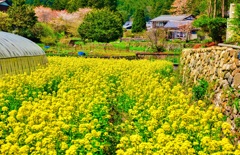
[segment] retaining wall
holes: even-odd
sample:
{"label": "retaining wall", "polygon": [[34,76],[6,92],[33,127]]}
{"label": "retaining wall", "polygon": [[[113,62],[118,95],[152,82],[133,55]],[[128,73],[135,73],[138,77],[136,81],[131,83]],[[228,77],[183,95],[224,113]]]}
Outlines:
{"label": "retaining wall", "polygon": [[[208,81],[212,86],[212,93],[213,95],[212,102],[218,106],[222,107],[223,112],[228,116],[228,121],[232,122],[234,129],[236,120],[240,118],[239,107],[240,103],[240,61],[238,58],[238,50],[232,49],[234,48],[222,47],[214,46],[214,47],[195,49],[183,49],[181,57],[181,63],[183,78],[183,82],[191,84],[197,83],[198,79],[204,79]],[[230,105],[234,99],[238,103]]]}

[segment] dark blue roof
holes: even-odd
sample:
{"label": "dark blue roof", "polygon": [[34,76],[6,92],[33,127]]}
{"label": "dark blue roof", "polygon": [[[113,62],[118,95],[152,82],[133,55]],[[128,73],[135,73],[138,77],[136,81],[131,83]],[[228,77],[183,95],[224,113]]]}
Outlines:
{"label": "dark blue roof", "polygon": [[0,6],[10,6],[5,2],[0,2]]}

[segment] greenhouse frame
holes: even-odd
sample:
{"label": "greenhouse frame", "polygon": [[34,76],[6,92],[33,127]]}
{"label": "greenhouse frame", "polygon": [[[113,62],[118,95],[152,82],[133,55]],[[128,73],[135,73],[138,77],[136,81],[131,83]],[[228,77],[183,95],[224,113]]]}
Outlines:
{"label": "greenhouse frame", "polygon": [[0,76],[2,76],[5,74],[10,74],[10,75],[14,74],[25,73],[29,73],[33,71],[41,66],[46,66],[48,61],[44,51],[35,43],[30,40],[15,34],[0,31]]}

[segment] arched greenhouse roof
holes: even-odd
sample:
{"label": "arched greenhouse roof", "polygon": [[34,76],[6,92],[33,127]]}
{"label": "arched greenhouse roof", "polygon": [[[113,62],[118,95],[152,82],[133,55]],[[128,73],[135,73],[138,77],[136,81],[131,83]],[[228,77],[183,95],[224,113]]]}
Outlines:
{"label": "arched greenhouse roof", "polygon": [[36,44],[30,40],[15,34],[4,32],[0,31],[0,58],[6,58],[17,57],[34,56],[45,55],[45,52]]}

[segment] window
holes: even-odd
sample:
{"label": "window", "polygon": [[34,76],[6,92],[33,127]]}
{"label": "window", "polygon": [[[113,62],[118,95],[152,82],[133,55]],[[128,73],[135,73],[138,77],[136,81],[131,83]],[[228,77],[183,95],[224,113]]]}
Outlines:
{"label": "window", "polygon": [[164,22],[157,22],[156,25],[156,27],[163,27],[164,26]]}

